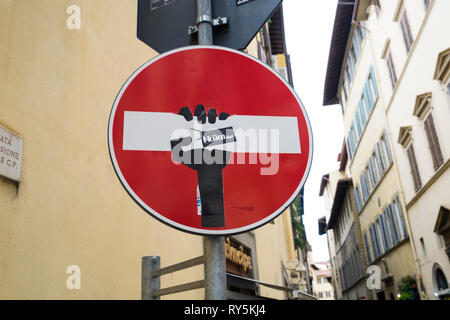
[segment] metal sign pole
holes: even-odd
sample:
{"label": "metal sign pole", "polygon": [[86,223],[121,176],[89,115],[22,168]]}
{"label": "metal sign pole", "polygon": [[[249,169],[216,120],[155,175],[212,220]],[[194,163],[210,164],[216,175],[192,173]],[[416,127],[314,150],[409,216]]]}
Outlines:
{"label": "metal sign pole", "polygon": [[[205,300],[226,300],[226,272],[225,249],[225,242],[223,236],[204,236],[204,245],[205,263],[204,267],[205,279]],[[197,17],[196,21],[198,28],[198,39],[199,45],[213,45],[213,22],[211,0],[197,0]]]}

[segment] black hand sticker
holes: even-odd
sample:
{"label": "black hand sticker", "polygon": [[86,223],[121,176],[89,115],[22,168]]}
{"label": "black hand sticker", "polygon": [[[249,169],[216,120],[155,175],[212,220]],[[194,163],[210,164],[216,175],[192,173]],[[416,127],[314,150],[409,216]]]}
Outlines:
{"label": "black hand sticker", "polygon": [[[200,124],[217,124],[217,129],[211,130],[207,132],[201,132],[202,146],[184,152],[182,148],[192,144],[192,138],[183,138],[171,141],[172,157],[192,169],[197,171],[198,182],[202,209],[201,223],[202,227],[208,227],[212,228],[225,227],[224,203],[223,194],[223,178],[222,171],[227,165],[230,159],[231,152],[218,149],[206,149],[206,147],[235,141],[231,128],[220,128],[220,121],[226,120],[230,115],[226,113],[221,113],[217,118],[217,113],[215,109],[209,109],[207,114],[204,105],[197,105],[194,114]],[[188,122],[195,121],[193,116],[188,107],[182,107],[179,112]],[[220,137],[219,142],[216,137]]]}

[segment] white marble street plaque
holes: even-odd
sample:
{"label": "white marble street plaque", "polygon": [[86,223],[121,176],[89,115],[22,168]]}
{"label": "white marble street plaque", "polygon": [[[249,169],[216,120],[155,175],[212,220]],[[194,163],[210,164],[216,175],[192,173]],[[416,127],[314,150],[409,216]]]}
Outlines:
{"label": "white marble street plaque", "polygon": [[0,176],[3,176],[15,181],[20,181],[20,177],[22,160],[23,138],[0,126]]}

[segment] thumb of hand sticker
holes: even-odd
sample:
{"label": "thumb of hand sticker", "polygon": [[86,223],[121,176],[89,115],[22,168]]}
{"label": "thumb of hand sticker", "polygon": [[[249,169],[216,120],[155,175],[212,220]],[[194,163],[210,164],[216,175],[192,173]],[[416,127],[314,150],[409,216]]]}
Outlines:
{"label": "thumb of hand sticker", "polygon": [[[219,148],[228,143],[235,142],[236,140],[232,127],[227,127],[223,128],[223,123],[230,115],[226,113],[221,113],[218,117],[215,109],[209,109],[207,115],[204,105],[197,105],[193,116],[188,107],[184,107],[180,109],[179,114],[184,117],[186,121],[192,123],[193,129],[192,136],[184,137],[170,141],[173,161],[183,164],[189,168],[197,171],[198,184],[199,188],[201,205],[201,223],[202,227],[216,228],[225,227],[225,221],[223,191],[223,176],[222,171],[229,164],[231,153],[232,152]],[[205,131],[201,130],[206,123],[212,129]]]}

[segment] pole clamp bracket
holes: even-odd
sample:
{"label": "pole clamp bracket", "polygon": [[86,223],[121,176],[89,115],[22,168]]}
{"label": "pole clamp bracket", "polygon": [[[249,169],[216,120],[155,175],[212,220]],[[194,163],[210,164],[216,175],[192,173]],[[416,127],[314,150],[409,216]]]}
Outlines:
{"label": "pole clamp bracket", "polygon": [[206,15],[201,15],[196,18],[196,26],[189,26],[188,29],[188,35],[192,35],[198,32],[198,25],[203,22],[207,22],[212,23],[213,27],[217,27],[227,25],[229,24],[229,21],[227,17],[219,17],[213,20],[210,16]]}
{"label": "pole clamp bracket", "polygon": [[196,18],[196,25],[198,26],[200,23],[207,22],[213,25],[214,23],[214,22],[211,16],[207,15],[201,15]]}

